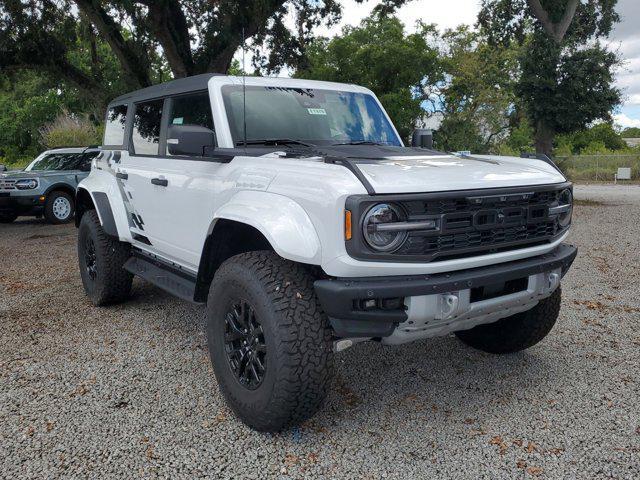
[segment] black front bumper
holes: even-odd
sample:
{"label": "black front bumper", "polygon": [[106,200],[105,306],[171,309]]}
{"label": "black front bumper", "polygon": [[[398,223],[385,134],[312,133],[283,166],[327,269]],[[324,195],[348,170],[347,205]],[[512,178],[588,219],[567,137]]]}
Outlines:
{"label": "black front bumper", "polygon": [[577,254],[577,248],[567,244],[562,244],[551,252],[544,255],[472,269],[429,275],[393,277],[344,278],[318,280],[314,283],[315,289],[324,310],[328,316],[338,337],[383,337],[391,334],[396,325],[407,320],[407,315],[403,308],[388,310],[381,309],[363,310],[356,307],[361,301],[369,299],[386,299],[437,294],[485,286],[517,279],[540,273],[561,269],[563,275],[568,271]]}
{"label": "black front bumper", "polygon": [[44,201],[42,200],[40,195],[30,196],[12,196],[7,193],[0,192],[0,213],[20,215],[38,215],[43,213],[44,209]]}

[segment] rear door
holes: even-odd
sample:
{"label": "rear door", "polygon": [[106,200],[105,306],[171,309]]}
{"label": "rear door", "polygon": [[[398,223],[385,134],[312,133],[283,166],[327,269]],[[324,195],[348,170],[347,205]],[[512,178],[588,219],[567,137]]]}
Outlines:
{"label": "rear door", "polygon": [[214,210],[216,174],[220,164],[200,156],[172,156],[166,151],[168,125],[198,125],[214,130],[208,92],[197,92],[164,99],[136,104],[133,119],[133,126],[129,153],[123,164],[128,177],[126,181],[135,211],[135,228],[145,248],[195,270],[198,266],[203,245]]}

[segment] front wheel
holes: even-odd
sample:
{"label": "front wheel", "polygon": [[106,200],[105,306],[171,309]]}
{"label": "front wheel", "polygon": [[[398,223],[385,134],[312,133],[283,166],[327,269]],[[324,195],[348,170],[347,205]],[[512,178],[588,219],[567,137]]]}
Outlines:
{"label": "front wheel", "polygon": [[48,195],[45,205],[44,216],[48,223],[57,224],[68,223],[73,218],[75,206],[73,198],[67,193],[60,191],[54,191]]}
{"label": "front wheel", "polygon": [[530,310],[510,316],[493,323],[477,326],[471,329],[455,332],[456,336],[464,343],[476,349],[490,353],[499,354],[514,353],[531,347],[544,339],[554,326],[559,315],[561,300],[561,290],[559,286],[551,296],[540,301],[535,307]]}
{"label": "front wheel", "polygon": [[123,269],[123,265],[130,256],[130,245],[106,234],[101,226],[96,210],[89,210],[82,217],[78,232],[78,254],[80,273],[85,292],[94,305],[99,306],[123,301],[128,297],[132,286],[133,275]]}
{"label": "front wheel", "polygon": [[211,286],[207,304],[207,333],[210,356],[221,391],[230,407],[245,424],[259,431],[277,431],[310,418],[321,406],[329,387],[333,368],[331,333],[327,318],[322,311],[313,288],[313,278],[302,265],[287,261],[272,252],[260,251],[237,255],[226,261],[217,271]]}

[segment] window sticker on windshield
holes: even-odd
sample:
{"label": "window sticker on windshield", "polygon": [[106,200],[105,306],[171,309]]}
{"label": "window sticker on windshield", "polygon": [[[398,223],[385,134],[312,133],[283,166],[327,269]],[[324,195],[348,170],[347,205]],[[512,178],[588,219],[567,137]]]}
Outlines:
{"label": "window sticker on windshield", "polygon": [[309,114],[314,115],[326,115],[326,110],[322,108],[307,108]]}
{"label": "window sticker on windshield", "polygon": [[182,125],[184,120],[184,118],[182,117],[176,117],[178,118],[174,118],[172,123],[175,125]]}

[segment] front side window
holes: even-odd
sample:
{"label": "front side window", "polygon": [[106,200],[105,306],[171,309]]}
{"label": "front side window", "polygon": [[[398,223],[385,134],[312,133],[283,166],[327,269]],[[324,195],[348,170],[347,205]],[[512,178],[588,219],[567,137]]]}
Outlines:
{"label": "front side window", "polygon": [[248,142],[269,139],[291,139],[319,145],[326,145],[356,142],[373,142],[387,145],[400,146],[400,141],[388,119],[374,97],[368,94],[338,91],[302,88],[246,86],[246,99],[243,99],[243,86],[227,85],[222,88],[223,97],[232,135],[236,145],[242,144],[244,132],[244,122],[246,117],[246,134]]}
{"label": "front side window", "polygon": [[[169,117],[168,134],[170,138],[176,126],[186,126],[201,127],[213,131],[214,129],[211,107],[208,93],[204,92],[194,94],[181,96],[172,98],[171,107]],[[166,154],[171,155],[169,147]]]}
{"label": "front side window", "polygon": [[134,153],[141,155],[158,155],[159,149],[159,142],[161,121],[163,104],[163,100],[152,101],[136,104],[133,123],[132,140]]}
{"label": "front side window", "polygon": [[75,170],[79,168],[83,155],[80,153],[51,153],[53,154],[48,154],[34,160],[24,171],[32,171]]}
{"label": "front side window", "polygon": [[171,112],[169,119],[169,125],[192,125],[201,126],[213,130],[213,121],[209,96],[207,93],[202,93],[198,94],[183,96],[173,98]]}
{"label": "front side window", "polygon": [[127,112],[127,105],[121,105],[110,108],[107,113],[103,145],[114,145],[118,146],[124,144],[124,140]]}

